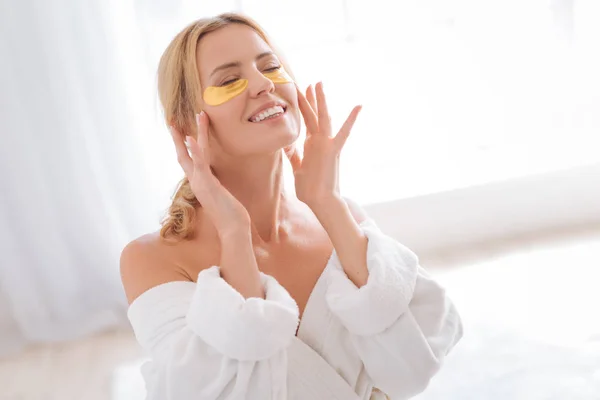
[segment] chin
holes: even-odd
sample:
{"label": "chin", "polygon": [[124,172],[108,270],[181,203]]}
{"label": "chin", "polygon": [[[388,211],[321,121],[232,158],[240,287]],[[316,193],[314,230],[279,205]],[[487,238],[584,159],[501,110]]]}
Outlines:
{"label": "chin", "polygon": [[279,144],[281,145],[278,147],[283,148],[291,145],[297,141],[299,137],[299,133],[298,130],[286,130],[288,131],[281,133]]}
{"label": "chin", "polygon": [[263,148],[271,150],[285,147],[290,145],[298,139],[300,131],[299,127],[291,122],[278,127],[272,126],[266,129],[261,129],[260,132],[256,132],[254,136],[257,139],[256,144]]}
{"label": "chin", "polygon": [[[279,121],[274,121],[270,123],[260,123],[252,126],[252,129],[246,131],[244,135],[244,141],[249,147],[244,146],[251,154],[271,153],[284,148],[296,142],[300,135],[300,126],[297,120],[288,117]],[[239,148],[242,142],[238,140],[235,146]],[[245,141],[249,138],[253,139],[249,141]]]}
{"label": "chin", "polygon": [[268,140],[264,141],[261,146],[262,150],[257,149],[259,153],[272,153],[291,145],[297,141],[299,135],[297,133],[286,131],[287,132],[282,132],[276,135],[271,136]]}

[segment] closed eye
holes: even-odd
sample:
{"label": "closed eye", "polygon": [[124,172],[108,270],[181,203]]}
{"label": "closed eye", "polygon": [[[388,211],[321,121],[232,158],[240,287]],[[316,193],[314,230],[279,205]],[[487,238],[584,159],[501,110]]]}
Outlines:
{"label": "closed eye", "polygon": [[280,69],[281,67],[281,65],[277,65],[279,66],[276,66],[265,69],[266,72],[273,72]]}
{"label": "closed eye", "polygon": [[221,87],[229,85],[239,80],[239,78],[232,78],[220,84],[219,87]]}

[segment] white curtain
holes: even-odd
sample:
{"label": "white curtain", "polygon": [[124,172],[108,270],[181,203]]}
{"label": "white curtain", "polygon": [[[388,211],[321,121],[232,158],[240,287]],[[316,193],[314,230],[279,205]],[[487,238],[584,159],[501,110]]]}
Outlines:
{"label": "white curtain", "polygon": [[152,73],[139,46],[133,3],[118,1],[21,0],[0,3],[0,157],[0,355],[12,354],[30,343],[67,340],[126,323],[126,306],[118,271],[119,254],[125,243],[140,234],[156,229],[171,188],[157,187],[152,177],[160,167],[160,160],[148,160],[144,148],[157,136],[156,115],[148,112],[153,104]]}

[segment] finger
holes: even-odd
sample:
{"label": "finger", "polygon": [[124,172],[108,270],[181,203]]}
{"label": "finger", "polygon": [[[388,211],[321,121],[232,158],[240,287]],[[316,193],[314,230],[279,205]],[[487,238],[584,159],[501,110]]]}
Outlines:
{"label": "finger", "polygon": [[174,126],[170,126],[170,130],[175,147],[177,155],[177,159],[180,165],[186,174],[187,175],[191,171],[193,166],[193,162],[189,154],[186,146],[184,141],[184,137]]}
{"label": "finger", "polygon": [[297,86],[298,101],[299,107],[303,117],[303,119],[307,128],[307,134],[317,133],[319,128],[317,116],[311,107],[308,101],[300,89]]}
{"label": "finger", "polygon": [[306,97],[311,107],[315,113],[317,115],[318,111],[315,94],[314,87],[311,85],[309,85],[306,90]]}
{"label": "finger", "polygon": [[188,136],[186,139],[187,144],[188,144],[194,169],[199,170],[204,170],[206,165],[204,155],[202,150],[198,142],[194,137]]}
{"label": "finger", "polygon": [[197,136],[196,140],[199,146],[200,150],[202,154],[202,161],[208,165],[210,164],[210,158],[208,141],[209,121],[208,116],[203,110],[200,114],[196,114],[197,132]]}
{"label": "finger", "polygon": [[292,145],[285,148],[285,153],[289,160],[291,164],[294,171],[301,167],[301,159],[298,151],[296,147],[297,146]]}
{"label": "finger", "polygon": [[316,86],[316,93],[318,116],[319,128],[319,132],[326,135],[331,136],[331,119],[329,114],[324,92],[323,87],[323,83],[319,82]]}
{"label": "finger", "polygon": [[359,105],[354,108],[344,123],[342,127],[338,133],[334,139],[339,150],[343,147],[346,141],[349,136],[353,126],[363,106]]}
{"label": "finger", "polygon": [[195,168],[204,170],[208,166],[207,159],[207,124],[206,115],[196,114],[197,134],[197,139],[190,136],[187,139],[193,163]]}

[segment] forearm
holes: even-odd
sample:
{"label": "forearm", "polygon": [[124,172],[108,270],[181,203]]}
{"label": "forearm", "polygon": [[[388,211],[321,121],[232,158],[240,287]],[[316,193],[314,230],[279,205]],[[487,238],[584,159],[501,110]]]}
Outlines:
{"label": "forearm", "polygon": [[252,297],[265,298],[265,294],[263,288],[260,277],[260,273],[254,253],[250,231],[247,232],[243,231],[239,233],[232,234],[221,238],[221,262],[220,266],[222,278],[226,281],[246,299]]}
{"label": "forearm", "polygon": [[367,261],[367,246],[368,242],[367,238],[363,233],[345,201],[340,198],[336,198],[323,201],[311,208],[327,232],[345,272],[349,279],[359,288],[367,283],[368,276]]}

